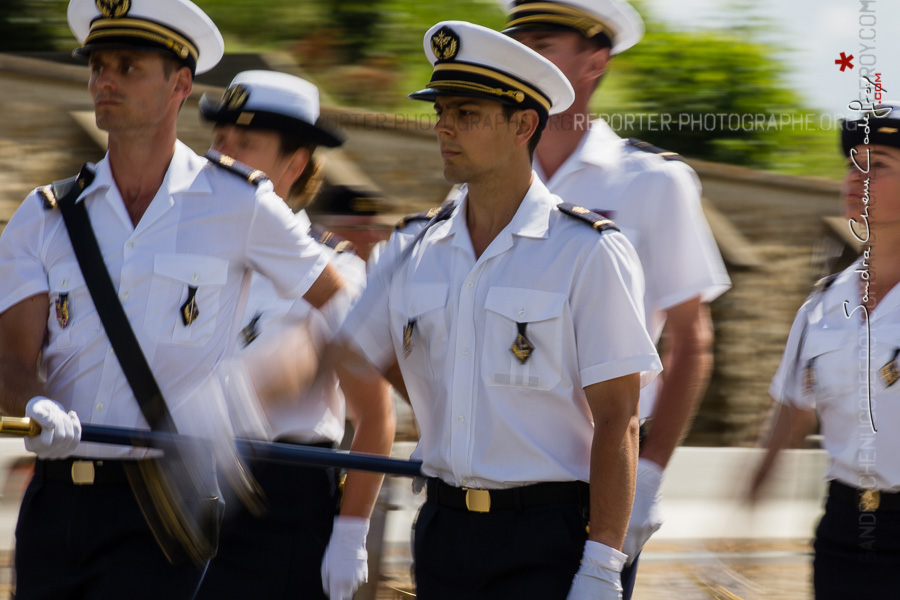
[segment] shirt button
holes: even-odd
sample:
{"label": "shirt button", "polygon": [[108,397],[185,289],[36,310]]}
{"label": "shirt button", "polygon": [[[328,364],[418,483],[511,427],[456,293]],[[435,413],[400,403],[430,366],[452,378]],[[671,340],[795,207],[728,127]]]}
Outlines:
{"label": "shirt button", "polygon": [[133,241],[128,241],[126,244],[127,247],[130,248],[134,248],[135,245]]}
{"label": "shirt button", "polygon": [[65,287],[68,285],[68,281],[67,279],[63,279],[61,282],[61,287]]}
{"label": "shirt button", "polygon": [[191,275],[191,281],[193,282],[197,282],[199,279],[199,275],[195,273]]}
{"label": "shirt button", "polygon": [[129,295],[130,294],[126,291],[125,291],[120,294],[121,301],[122,300],[124,301],[128,299]]}
{"label": "shirt button", "polygon": [[469,350],[468,348],[464,348],[462,351],[462,355],[464,356],[468,356],[469,354]]}
{"label": "shirt button", "polygon": [[468,288],[472,288],[474,285],[475,284],[471,281],[467,281],[466,283],[466,287]]}
{"label": "shirt button", "polygon": [[518,311],[518,316],[521,317],[525,317],[526,313],[524,309],[520,309],[519,313]]}
{"label": "shirt button", "polygon": [[108,353],[109,355],[113,355],[114,353],[114,352],[113,348],[109,348]]}
{"label": "shirt button", "polygon": [[95,407],[97,411],[101,411],[104,409],[104,405],[103,402],[98,402]]}
{"label": "shirt button", "polygon": [[464,416],[460,415],[457,418],[458,422],[460,423],[464,423],[465,419]]}

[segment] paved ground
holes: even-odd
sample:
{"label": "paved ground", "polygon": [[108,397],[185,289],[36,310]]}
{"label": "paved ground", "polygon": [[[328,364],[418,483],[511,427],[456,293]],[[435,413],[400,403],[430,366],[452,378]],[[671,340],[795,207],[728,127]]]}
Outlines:
{"label": "paved ground", "polygon": [[[804,542],[779,540],[767,542],[689,542],[649,544],[643,554],[634,596],[635,600],[812,600],[810,547]],[[384,576],[392,579],[381,582],[376,598],[383,599],[399,599],[411,597],[412,589],[408,573],[400,571],[386,571]]]}

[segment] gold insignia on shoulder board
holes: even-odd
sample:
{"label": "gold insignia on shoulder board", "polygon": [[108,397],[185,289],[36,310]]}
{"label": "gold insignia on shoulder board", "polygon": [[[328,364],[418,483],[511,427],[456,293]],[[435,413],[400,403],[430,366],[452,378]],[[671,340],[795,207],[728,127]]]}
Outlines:
{"label": "gold insignia on shoulder board", "polygon": [[129,11],[131,7],[131,0],[96,0],[96,5],[101,14],[105,18],[120,18],[126,15]]}
{"label": "gold insignia on shoulder board", "polygon": [[580,206],[573,206],[571,210],[575,213],[582,214],[586,214],[591,212],[590,210]]}
{"label": "gold insignia on shoulder board", "polygon": [[448,60],[452,60],[458,54],[460,47],[460,38],[453,30],[448,27],[442,27],[431,37],[431,45],[434,55],[439,61]]}
{"label": "gold insignia on shoulder board", "polygon": [[222,97],[221,104],[222,108],[229,111],[236,111],[241,109],[246,103],[249,98],[249,90],[244,86],[239,84],[231,86],[225,90]]}

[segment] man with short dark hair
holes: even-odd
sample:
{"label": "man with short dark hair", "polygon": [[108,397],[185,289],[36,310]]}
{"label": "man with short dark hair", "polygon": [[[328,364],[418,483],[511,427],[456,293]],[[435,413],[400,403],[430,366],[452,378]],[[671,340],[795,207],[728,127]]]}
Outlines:
{"label": "man with short dark hair", "polygon": [[619,572],[626,558],[620,551],[632,498],[637,447],[637,401],[641,380],[650,381],[662,366],[645,330],[640,309],[643,281],[634,250],[609,221],[551,195],[532,172],[529,144],[551,115],[566,109],[574,94],[562,73],[541,56],[502,34],[466,22],[452,21],[437,24],[426,33],[423,47],[435,70],[427,87],[409,97],[434,103],[438,118],[435,127],[447,181],[468,184],[468,193],[458,205],[449,204],[397,229],[370,275],[367,290],[342,328],[351,345],[408,394],[421,434],[414,457],[422,459],[428,495],[415,524],[414,555],[417,596],[423,600],[532,598],[585,600],[620,598]]}
{"label": "man with short dark hair", "polygon": [[[342,494],[338,489],[338,469],[257,463],[250,466],[267,499],[267,513],[258,517],[242,506],[225,521],[218,555],[211,563],[197,598],[214,600],[243,599],[256,594],[272,600],[314,599],[349,600],[368,576],[366,542],[370,516],[384,476],[355,470],[348,473]],[[340,146],[343,137],[319,121],[319,91],[312,83],[285,73],[257,70],[238,73],[220,100],[205,95],[200,104],[202,116],[215,124],[211,148],[267,173],[279,195],[292,205],[355,295],[361,293],[366,278],[365,265],[347,241],[326,230],[310,224],[304,208],[315,193],[316,182],[308,177],[316,168],[315,148]],[[345,415],[353,425],[352,451],[389,455],[395,430],[388,384],[370,368],[367,372],[342,372],[322,377],[308,393],[271,404],[268,422],[274,442],[335,448],[344,438]],[[306,300],[279,298],[271,281],[254,273],[242,325],[241,346],[251,352],[289,324],[314,317]]]}
{"label": "man with short dark hair", "polygon": [[[50,185],[33,191],[16,212],[0,239],[0,407],[6,415],[26,415],[42,427],[40,435],[26,439],[26,448],[36,453],[35,474],[23,500],[16,531],[16,597],[21,599],[98,598],[192,599],[206,566],[164,553],[133,494],[128,476],[155,452],[126,446],[80,444],[81,422],[146,429],[151,418],[137,399],[147,392],[130,386],[73,252],[72,238],[84,232],[66,230],[59,203],[83,211],[95,234],[104,267],[174,425],[182,434],[215,422],[220,403],[206,392],[223,394],[216,369],[232,348],[245,283],[251,270],[264,273],[284,295],[303,296],[320,308],[343,286],[322,253],[263,177],[234,167],[230,161],[200,158],[175,137],[179,109],[191,93],[194,74],[212,69],[224,53],[223,41],[214,23],[189,0],[72,0],[68,9],[69,24],[82,45],[75,53],[88,59],[97,126],[109,132],[109,154],[93,168],[83,168],[73,193],[57,198]],[[196,477],[212,475],[211,465]]]}

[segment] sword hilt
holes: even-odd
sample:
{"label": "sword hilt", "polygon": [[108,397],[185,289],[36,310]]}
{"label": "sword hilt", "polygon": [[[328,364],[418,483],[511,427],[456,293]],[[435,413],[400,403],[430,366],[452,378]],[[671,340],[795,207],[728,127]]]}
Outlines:
{"label": "sword hilt", "polygon": [[0,419],[0,435],[16,435],[24,437],[31,437],[39,434],[41,430],[40,425],[27,417],[14,417],[2,416]]}

